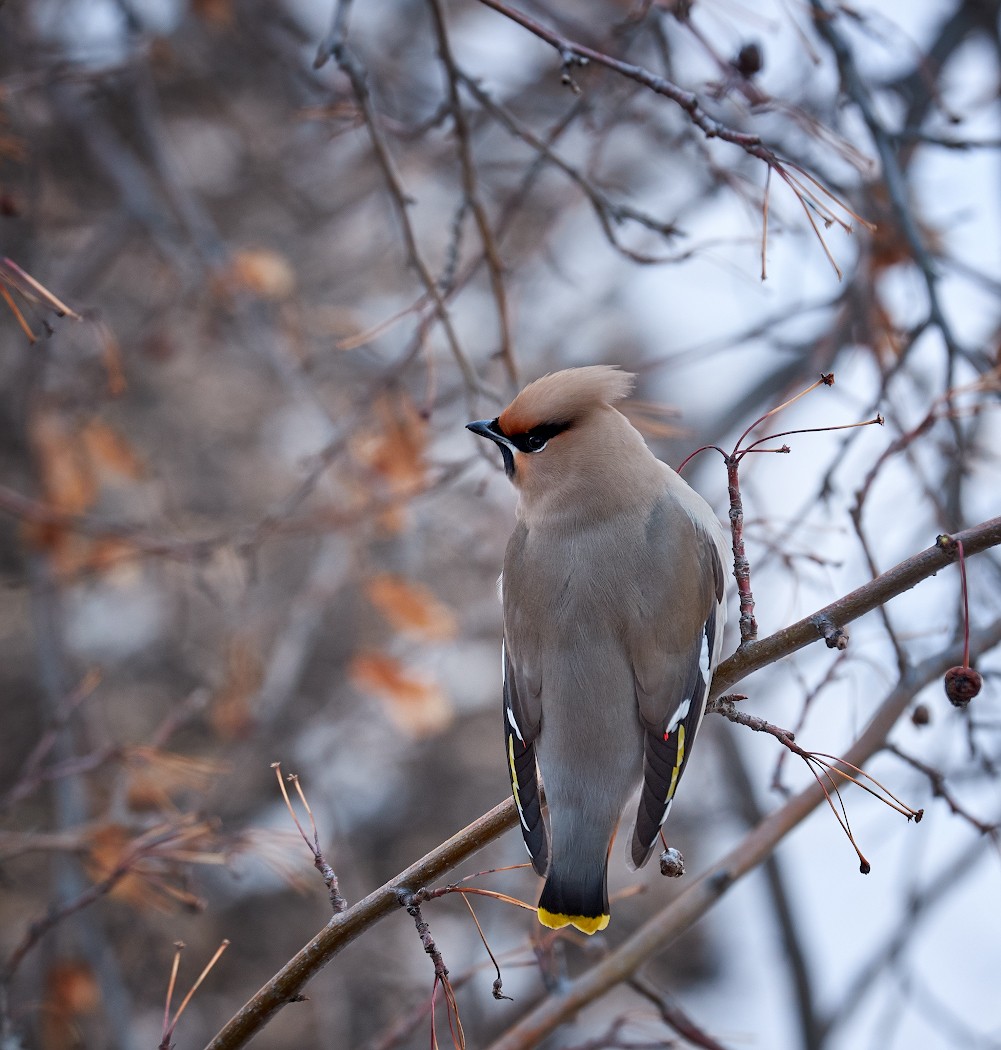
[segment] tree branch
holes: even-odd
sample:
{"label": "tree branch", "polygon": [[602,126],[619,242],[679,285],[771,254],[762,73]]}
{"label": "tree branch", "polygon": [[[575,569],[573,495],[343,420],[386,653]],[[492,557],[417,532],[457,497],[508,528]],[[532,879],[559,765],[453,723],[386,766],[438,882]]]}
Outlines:
{"label": "tree branch", "polygon": [[[917,585],[955,560],[955,549],[946,550],[936,544],[896,565],[879,576],[815,613],[757,642],[748,643],[718,667],[713,679],[711,695],[716,696],[726,693],[747,675],[824,637],[831,627],[843,627]],[[965,554],[977,553],[1001,544],[1001,515],[954,535],[953,539],[962,541]]]}
{"label": "tree branch", "polygon": [[480,0],[480,2],[521,26],[554,48],[566,66],[576,63],[581,65],[592,62],[630,79],[671,100],[684,110],[692,122],[709,138],[717,138],[738,146],[748,153],[772,166],[777,166],[777,156],[764,145],[760,136],[738,131],[713,118],[704,110],[695,94],[644,68],[624,61],[564,37],[523,13],[498,0]]}
{"label": "tree branch", "polygon": [[516,823],[517,815],[512,799],[507,799],[349,909],[332,917],[328,924],[283,967],[224,1027],[207,1045],[207,1050],[221,1050],[244,1046],[284,1006],[295,999],[310,978],[371,925],[391,912],[400,910],[400,890],[413,892],[435,881]]}
{"label": "tree branch", "polygon": [[[813,784],[763,820],[739,844],[600,963],[563,988],[559,996],[549,996],[491,1046],[489,1050],[530,1050],[560,1023],[634,973],[642,963],[665,949],[677,936],[701,918],[737,880],[758,866],[785,836],[825,800],[821,787]],[[908,671],[884,700],[871,721],[844,757],[847,761],[860,766],[882,747],[887,735],[911,701],[915,692],[941,675],[955,659],[959,646],[954,644]],[[978,635],[978,647],[988,647],[1001,643],[1001,618]]]}
{"label": "tree branch", "polygon": [[[252,997],[207,1045],[206,1050],[232,1050],[245,1045],[281,1008],[296,997],[311,977],[371,925],[399,907],[399,889],[419,890],[456,866],[518,822],[513,800],[507,799],[348,910],[338,915]],[[570,997],[547,1000],[496,1046],[495,1050],[511,1050],[535,1044],[525,1041],[525,1032],[547,1032],[585,1001],[631,973],[648,956],[663,946],[666,935],[674,936],[704,914],[732,882],[758,864],[784,835],[801,821],[824,797],[816,786],[796,796],[751,832],[714,870],[693,883],[685,893],[641,929],[614,954],[570,986],[575,1005],[564,1007]],[[946,548],[935,545],[905,561],[830,605],[765,639],[746,645],[717,668],[710,693],[714,696],[722,694],[747,675],[824,637],[825,624],[846,625],[947,566],[955,557],[955,544]],[[917,689],[955,662],[954,646],[909,671],[883,703],[872,722],[845,757],[859,766],[884,742],[886,735]],[[968,557],[1001,543],[1000,516],[955,535]],[[978,634],[974,643],[978,650],[1001,641],[1000,623]]]}

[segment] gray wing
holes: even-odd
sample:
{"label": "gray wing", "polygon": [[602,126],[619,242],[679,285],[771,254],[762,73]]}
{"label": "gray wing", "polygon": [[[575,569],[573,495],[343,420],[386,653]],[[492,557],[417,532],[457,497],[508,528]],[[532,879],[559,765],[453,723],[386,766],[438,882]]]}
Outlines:
{"label": "gray wing", "polygon": [[[540,781],[537,763],[535,743],[541,728],[541,676],[540,655],[531,639],[538,643],[538,634],[526,628],[537,613],[529,599],[526,608],[515,608],[505,587],[503,597],[505,614],[505,635],[503,659],[503,694],[506,761],[512,794],[518,810],[522,834],[536,873],[545,876],[549,863],[549,837],[542,811]],[[520,576],[520,555],[526,531],[520,524],[512,535],[506,556],[503,581],[507,582]],[[519,593],[525,594],[527,588],[521,587]]]}
{"label": "gray wing", "polygon": [[520,679],[505,646],[503,698],[504,702],[505,746],[509,778],[513,797],[518,810],[522,834],[534,868],[539,875],[546,875],[549,859],[548,836],[542,813],[539,778],[534,744],[539,730],[539,697],[530,698],[524,679]]}
{"label": "gray wing", "polygon": [[647,601],[648,608],[630,641],[640,719],[645,729],[643,782],[630,857],[637,868],[647,861],[670,809],[704,713],[712,674],[720,654],[725,613],[725,583],[719,536],[714,537],[694,522],[685,510],[673,502],[658,504],[648,526],[650,548],[665,560],[660,569],[650,568]]}

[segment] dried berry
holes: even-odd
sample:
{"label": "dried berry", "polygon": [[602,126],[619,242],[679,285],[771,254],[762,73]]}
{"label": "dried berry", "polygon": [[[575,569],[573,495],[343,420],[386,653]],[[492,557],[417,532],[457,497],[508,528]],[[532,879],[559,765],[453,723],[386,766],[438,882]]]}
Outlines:
{"label": "dried berry", "polygon": [[944,682],[946,694],[953,705],[960,708],[966,707],[971,700],[980,693],[982,685],[982,679],[979,673],[971,667],[955,666],[946,671]]}
{"label": "dried berry", "polygon": [[760,47],[757,43],[751,42],[742,46],[737,56],[733,61],[733,66],[741,76],[748,79],[760,72],[763,66],[763,55]]}
{"label": "dried berry", "polygon": [[669,847],[662,852],[660,859],[660,870],[662,875],[666,877],[674,878],[682,876],[685,870],[684,859],[682,854],[677,848]]}
{"label": "dried berry", "polygon": [[911,717],[912,724],[916,726],[921,727],[928,725],[931,719],[929,708],[925,704],[921,703],[916,706],[913,711]]}

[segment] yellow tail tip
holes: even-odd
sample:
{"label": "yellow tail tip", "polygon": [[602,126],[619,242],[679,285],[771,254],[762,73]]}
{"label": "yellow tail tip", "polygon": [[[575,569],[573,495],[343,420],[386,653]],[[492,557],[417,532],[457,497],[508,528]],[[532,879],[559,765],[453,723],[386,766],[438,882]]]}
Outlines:
{"label": "yellow tail tip", "polygon": [[538,911],[538,918],[541,924],[551,929],[559,929],[569,925],[574,927],[587,935],[591,935],[607,927],[610,916],[606,914],[595,916],[583,916],[554,913],[540,907]]}

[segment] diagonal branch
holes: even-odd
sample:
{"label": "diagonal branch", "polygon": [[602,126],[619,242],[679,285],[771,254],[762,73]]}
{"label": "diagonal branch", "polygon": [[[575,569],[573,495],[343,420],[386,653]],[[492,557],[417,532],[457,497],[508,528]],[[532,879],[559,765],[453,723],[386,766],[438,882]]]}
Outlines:
{"label": "diagonal branch", "polygon": [[[517,812],[512,799],[507,799],[358,903],[338,915],[251,998],[208,1044],[206,1050],[232,1050],[245,1045],[283,1006],[294,999],[309,980],[338,953],[374,923],[398,909],[399,889],[414,891],[431,883],[517,823]],[[763,640],[746,645],[718,668],[712,684],[712,695],[724,693],[745,676],[823,638],[825,624],[844,626],[944,568],[953,560],[955,549],[936,545],[908,559],[825,608]],[[615,980],[632,973],[645,957],[662,946],[665,927],[672,935],[701,916],[734,880],[758,864],[784,835],[824,799],[820,788],[814,787],[796,796],[762,823],[710,874],[697,881],[663,913],[645,926],[613,956],[570,986],[574,990],[591,987],[588,981],[608,981],[609,967],[638,938],[643,946],[653,942],[644,955],[631,954],[629,966]],[[918,687],[956,662],[952,648],[907,672],[845,759],[859,766],[879,747]],[[968,557],[1001,543],[1000,516],[955,535]],[[1000,622],[974,639],[978,651],[1001,642]],[[553,1001],[548,1000],[527,1018],[555,1017]],[[533,1045],[519,1041],[499,1044],[497,1050]],[[610,984],[595,985],[598,993]]]}
{"label": "diagonal branch", "polygon": [[[665,949],[677,936],[701,918],[737,880],[761,864],[781,840],[823,801],[824,795],[819,785],[812,785],[762,821],[739,844],[600,963],[562,989],[560,995],[548,997],[492,1045],[490,1050],[530,1050],[559,1024],[633,974],[642,963]],[[953,645],[908,670],[884,700],[872,720],[844,757],[859,766],[884,745],[887,734],[910,703],[915,692],[941,675],[955,657],[957,646]],[[1001,643],[1001,619],[979,634],[978,644],[987,647]]]}
{"label": "diagonal branch", "polygon": [[507,799],[349,909],[338,914],[241,1009],[207,1045],[207,1050],[221,1050],[244,1046],[284,1006],[295,999],[307,982],[340,951],[358,937],[375,922],[400,909],[399,894],[401,890],[412,892],[434,882],[518,822],[513,800]]}
{"label": "diagonal branch", "polygon": [[766,162],[770,166],[776,166],[777,156],[765,146],[760,136],[738,131],[713,118],[703,109],[696,94],[642,67],[624,61],[567,38],[499,0],[480,0],[480,2],[520,25],[537,37],[552,46],[559,54],[565,65],[594,63],[630,79],[671,100],[684,110],[691,121],[709,138],[717,138],[738,146],[751,155]]}
{"label": "diagonal branch", "polygon": [[[910,589],[923,580],[933,575],[955,560],[955,549],[944,550],[937,545],[933,546],[907,559],[819,611],[759,641],[748,643],[718,667],[712,683],[712,695],[720,695],[729,691],[738,682],[752,672],[794,652],[825,636],[825,631],[844,626]],[[962,540],[965,553],[980,552],[1001,544],[1001,515],[954,535],[953,539]]]}

